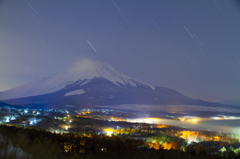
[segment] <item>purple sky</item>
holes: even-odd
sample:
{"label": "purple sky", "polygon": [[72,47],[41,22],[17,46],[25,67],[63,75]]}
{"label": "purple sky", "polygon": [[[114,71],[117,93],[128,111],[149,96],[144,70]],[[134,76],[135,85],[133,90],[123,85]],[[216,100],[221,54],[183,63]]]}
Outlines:
{"label": "purple sky", "polygon": [[47,77],[55,75],[67,69],[83,58],[88,58],[106,62],[128,75],[140,80],[154,85],[172,88],[190,97],[209,101],[240,105],[240,2],[236,0],[123,0],[35,0],[0,0],[0,91],[15,87],[33,80],[39,77]]}

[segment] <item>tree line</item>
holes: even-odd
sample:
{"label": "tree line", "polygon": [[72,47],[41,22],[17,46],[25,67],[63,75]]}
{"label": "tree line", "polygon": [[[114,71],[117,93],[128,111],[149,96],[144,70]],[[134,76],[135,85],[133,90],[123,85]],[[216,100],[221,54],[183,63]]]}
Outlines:
{"label": "tree line", "polygon": [[[186,146],[186,153],[180,148],[186,144],[182,139],[178,139],[175,137],[165,136],[166,143],[173,147],[166,150],[163,148],[163,144],[156,143],[160,147],[157,149],[151,145],[155,143],[140,140],[135,140],[128,137],[123,137],[113,136],[111,137],[103,135],[78,135],[73,133],[59,134],[48,132],[43,130],[18,128],[14,126],[10,126],[0,125],[0,132],[1,136],[0,145],[0,151],[5,151],[5,153],[0,153],[1,155],[5,155],[4,158],[7,159],[19,158],[24,159],[81,159],[85,158],[88,159],[108,159],[112,158],[121,159],[149,159],[147,158],[156,159],[170,158],[188,159],[192,158],[201,159],[201,158],[210,159],[226,158],[228,156],[215,155],[211,155],[211,156],[206,153],[194,153],[190,150],[188,151]],[[17,155],[9,155],[5,148],[11,146],[15,148],[16,152],[12,153]],[[200,148],[192,146],[195,152]],[[20,156],[19,153],[24,151],[24,155]]]}

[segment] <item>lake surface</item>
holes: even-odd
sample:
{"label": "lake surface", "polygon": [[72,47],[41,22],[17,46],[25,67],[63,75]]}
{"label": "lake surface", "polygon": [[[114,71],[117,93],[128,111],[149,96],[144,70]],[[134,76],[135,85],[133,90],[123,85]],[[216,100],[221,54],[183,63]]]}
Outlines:
{"label": "lake surface", "polygon": [[220,131],[224,133],[228,133],[240,135],[240,119],[228,120],[223,120],[205,119],[201,119],[197,122],[195,123],[187,122],[183,122],[176,120],[166,119],[162,119],[158,121],[154,121],[151,123],[158,124],[162,124],[176,126],[185,128],[201,130],[216,131]]}

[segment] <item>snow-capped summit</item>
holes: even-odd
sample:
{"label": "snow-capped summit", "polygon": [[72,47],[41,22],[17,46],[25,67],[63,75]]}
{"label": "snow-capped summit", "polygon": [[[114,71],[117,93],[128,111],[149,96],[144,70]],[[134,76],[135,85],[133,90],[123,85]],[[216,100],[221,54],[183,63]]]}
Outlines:
{"label": "snow-capped summit", "polygon": [[[63,79],[67,81],[75,82],[81,80],[81,81],[85,80],[89,81],[94,78],[103,78],[108,80],[116,85],[122,84],[123,85],[129,84],[135,86],[140,85],[144,85],[153,89],[154,89],[154,86],[151,85],[140,81],[130,77],[126,75],[118,70],[114,68],[110,65],[104,62],[94,61],[88,60],[84,60],[77,64],[77,65],[66,72],[56,76],[56,78],[61,79]],[[87,82],[83,83],[86,84]]]}
{"label": "snow-capped summit", "polygon": [[151,89],[155,89],[155,87],[130,77],[112,67],[112,66],[106,63],[97,61],[88,60],[84,60],[79,62],[76,66],[60,74],[50,78],[39,78],[31,82],[15,88],[7,90],[3,92],[0,92],[0,100],[12,99],[43,95],[59,91],[67,87],[72,84],[78,84],[81,86],[85,85],[95,78],[101,78],[105,79],[118,86],[123,86],[130,85],[135,87],[139,85],[151,88]]}
{"label": "snow-capped summit", "polygon": [[88,60],[84,60],[70,69],[60,74],[50,78],[39,78],[29,83],[6,91],[0,92],[0,99],[5,103],[16,105],[19,105],[31,107],[36,107],[58,109],[73,109],[77,110],[96,106],[130,104],[139,104],[162,105],[190,105],[213,106],[225,106],[218,103],[213,103],[192,99],[174,90],[164,87],[159,87],[150,85],[132,78],[113,68],[113,67],[106,63]]}

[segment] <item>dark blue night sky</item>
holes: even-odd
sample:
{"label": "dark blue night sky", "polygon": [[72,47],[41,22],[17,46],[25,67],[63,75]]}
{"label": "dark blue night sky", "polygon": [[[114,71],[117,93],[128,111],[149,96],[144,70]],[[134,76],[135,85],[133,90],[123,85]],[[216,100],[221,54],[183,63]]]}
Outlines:
{"label": "dark blue night sky", "polygon": [[15,87],[33,80],[39,77],[48,77],[60,73],[85,58],[107,62],[114,67],[128,75],[140,80],[154,85],[172,88],[190,97],[209,101],[240,105],[240,2],[236,0],[70,0],[0,0],[0,91]]}

